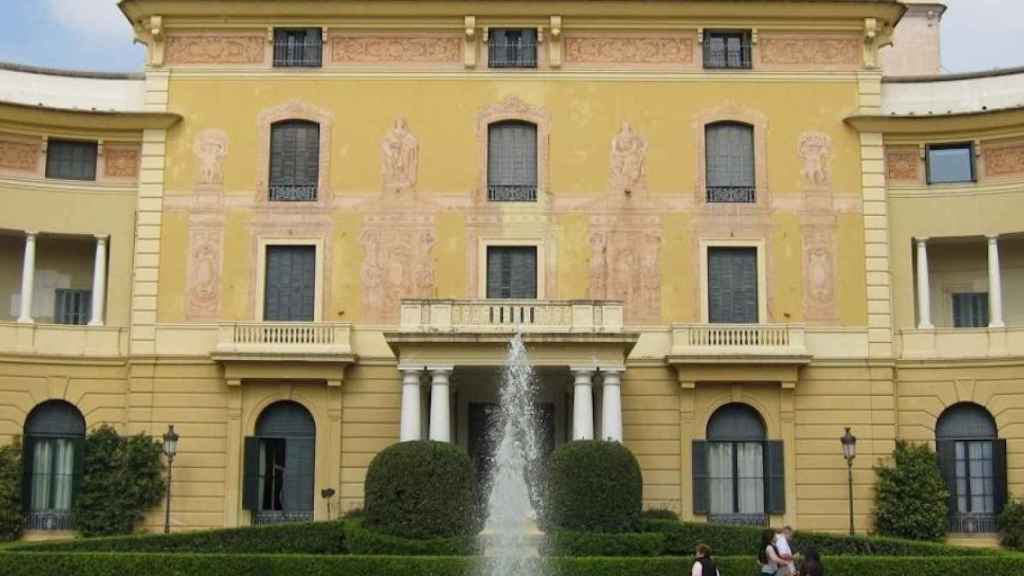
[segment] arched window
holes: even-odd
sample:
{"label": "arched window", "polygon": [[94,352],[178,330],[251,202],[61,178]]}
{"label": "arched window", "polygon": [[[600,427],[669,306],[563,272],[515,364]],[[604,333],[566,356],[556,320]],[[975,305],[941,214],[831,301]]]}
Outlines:
{"label": "arched window", "polygon": [[538,175],[537,164],[538,160],[537,125],[522,121],[505,121],[488,125],[488,200],[496,202],[536,202]]}
{"label": "arched window", "polygon": [[297,521],[313,521],[316,429],[313,418],[302,405],[291,401],[281,401],[268,406],[258,418],[254,437],[245,438],[245,477],[243,491],[243,507],[253,513],[253,524],[264,524]]}
{"label": "arched window", "polygon": [[82,445],[86,429],[84,417],[76,407],[66,402],[54,400],[42,403],[31,412],[26,421],[24,431],[24,505],[27,511],[27,528],[37,530],[69,530],[73,528],[72,506],[81,476],[83,450]]}
{"label": "arched window", "polygon": [[764,423],[757,411],[748,405],[734,403],[723,406],[714,413],[707,425],[707,441],[695,441],[693,446],[694,508],[696,513],[708,515],[710,521],[720,523],[765,525],[769,515],[783,513],[785,504],[784,465],[782,443],[768,441]]}
{"label": "arched window", "polygon": [[750,124],[724,121],[708,124],[705,129],[706,171],[706,202],[737,203],[756,203],[754,129]]}
{"label": "arched window", "polygon": [[950,531],[958,533],[996,532],[995,518],[1002,510],[1006,500],[1006,441],[997,439],[997,429],[994,419],[984,407],[971,403],[960,403],[947,408],[938,419],[936,428],[937,454],[941,470],[949,491]]}
{"label": "arched window", "polygon": [[320,139],[320,125],[314,122],[303,120],[285,120],[271,124],[269,200],[274,201],[316,201],[319,175]]}

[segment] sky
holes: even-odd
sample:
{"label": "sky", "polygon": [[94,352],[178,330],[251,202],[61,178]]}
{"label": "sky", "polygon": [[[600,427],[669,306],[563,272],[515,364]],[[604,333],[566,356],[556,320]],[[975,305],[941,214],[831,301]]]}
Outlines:
{"label": "sky", "polygon": [[[131,28],[116,6],[116,0],[0,0],[0,61],[50,67],[112,71],[141,71],[144,59],[143,46],[133,44]],[[1024,52],[1021,48],[1021,39],[1024,34],[1024,0],[946,0],[949,9],[943,22],[943,67],[945,72],[962,72],[1019,66],[1024,66]]]}

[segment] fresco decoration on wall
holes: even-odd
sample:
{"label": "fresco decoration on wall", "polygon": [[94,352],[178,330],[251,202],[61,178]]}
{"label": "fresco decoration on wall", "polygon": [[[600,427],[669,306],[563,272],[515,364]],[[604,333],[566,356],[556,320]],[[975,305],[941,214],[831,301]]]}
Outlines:
{"label": "fresco decoration on wall", "polygon": [[1024,143],[1018,142],[1012,144],[990,145],[983,147],[983,154],[985,170],[985,176],[994,177],[1010,176],[1024,174]]}
{"label": "fresco decoration on wall", "polygon": [[862,59],[862,43],[857,37],[841,38],[825,36],[808,36],[794,37],[762,35],[758,43],[756,52],[760,54],[760,61],[767,65],[792,66],[825,66],[829,65],[860,66]]}
{"label": "fresco decoration on wall", "polygon": [[589,241],[591,250],[590,269],[590,298],[601,300],[620,300],[624,302],[625,320],[629,323],[657,323],[661,318],[661,283],[660,256],[662,223],[660,216],[655,214],[635,214],[637,215],[599,216],[592,217],[590,226],[591,230]]}
{"label": "fresco decoration on wall", "polygon": [[168,36],[165,52],[165,59],[168,64],[175,65],[218,64],[264,64],[267,41],[264,35],[213,34],[173,34]]}
{"label": "fresco decoration on wall", "polygon": [[833,228],[826,226],[806,226],[803,230],[804,254],[805,300],[805,316],[807,321],[813,323],[827,323],[837,319],[835,286],[836,280],[835,241]]}
{"label": "fresco decoration on wall", "polygon": [[228,136],[224,130],[211,128],[200,131],[195,138],[193,151],[197,159],[198,171],[196,181],[197,185],[222,186],[224,179],[224,160],[228,153]]}
{"label": "fresco decoration on wall", "polygon": [[606,37],[568,36],[565,41],[566,45],[566,59],[567,63],[591,64],[692,64],[694,55],[694,42],[693,38],[668,37],[652,38],[630,37]]}
{"label": "fresco decoration on wall", "polygon": [[0,140],[0,168],[30,172],[35,172],[38,168],[39,162],[41,155],[41,143],[20,142],[7,140]]}
{"label": "fresco decoration on wall", "polygon": [[900,149],[887,149],[885,154],[887,179],[892,182],[916,183],[921,181],[921,152],[916,148],[906,148]]}
{"label": "fresco decoration on wall", "polygon": [[461,63],[463,39],[459,36],[333,36],[329,39],[331,60],[333,64],[414,63]]}
{"label": "fresco decoration on wall", "polygon": [[136,147],[118,147],[104,146],[103,155],[104,167],[103,172],[105,177],[130,178],[134,178],[138,176],[140,154],[140,150]]}
{"label": "fresco decoration on wall", "polygon": [[391,216],[365,217],[360,242],[364,252],[361,272],[362,290],[362,316],[365,321],[392,323],[399,321],[400,300],[404,298],[427,298],[433,295],[435,281],[431,251],[436,238],[431,219],[426,219],[408,218],[396,214]]}
{"label": "fresco decoration on wall", "polygon": [[827,188],[831,186],[832,180],[831,164],[832,160],[832,140],[827,134],[816,132],[806,132],[801,137],[799,143],[799,153],[802,163],[801,176],[805,187]]}
{"label": "fresco decoration on wall", "polygon": [[613,192],[629,194],[646,192],[646,163],[647,143],[645,139],[636,132],[628,122],[624,122],[621,131],[612,139],[610,162],[611,166],[610,185]]}
{"label": "fresco decoration on wall", "polygon": [[221,228],[191,228],[189,232],[190,240],[187,281],[187,296],[186,319],[191,320],[215,320],[219,318],[220,308],[220,292],[222,272],[223,235]]}
{"label": "fresco decoration on wall", "polygon": [[382,175],[385,192],[399,192],[412,190],[416,184],[418,172],[419,145],[416,137],[410,132],[405,118],[401,118],[395,121],[394,126],[383,139],[381,146]]}

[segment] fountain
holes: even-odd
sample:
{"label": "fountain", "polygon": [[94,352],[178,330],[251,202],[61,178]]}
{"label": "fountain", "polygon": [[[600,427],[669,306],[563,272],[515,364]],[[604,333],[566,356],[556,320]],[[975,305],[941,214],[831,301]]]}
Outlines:
{"label": "fountain", "polygon": [[531,492],[530,485],[537,486],[532,476],[541,455],[534,373],[529,361],[521,335],[516,335],[510,343],[509,350],[502,375],[499,395],[500,413],[497,424],[488,433],[495,449],[490,477],[485,485],[488,492],[485,524],[480,536],[484,557],[480,576],[522,576],[542,574],[544,569],[538,555],[543,541],[543,533],[537,528],[537,516],[534,503],[539,501],[536,492]]}

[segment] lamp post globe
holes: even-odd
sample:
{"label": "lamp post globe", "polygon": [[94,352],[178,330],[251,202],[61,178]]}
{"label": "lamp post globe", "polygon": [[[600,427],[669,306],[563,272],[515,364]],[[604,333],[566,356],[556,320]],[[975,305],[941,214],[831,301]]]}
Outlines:
{"label": "lamp post globe", "polygon": [[164,533],[170,533],[171,488],[173,468],[173,461],[176,454],[179,436],[174,429],[174,425],[169,425],[168,430],[163,436],[163,452],[168,461],[168,471],[166,491],[165,520]]}

